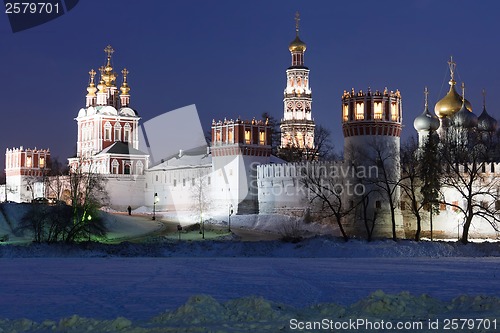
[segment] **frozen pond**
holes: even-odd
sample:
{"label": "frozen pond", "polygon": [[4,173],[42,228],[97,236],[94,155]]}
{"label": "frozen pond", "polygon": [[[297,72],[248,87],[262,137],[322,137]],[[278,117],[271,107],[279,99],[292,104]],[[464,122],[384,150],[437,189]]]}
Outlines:
{"label": "frozen pond", "polygon": [[350,304],[379,289],[387,293],[408,291],[416,295],[424,293],[443,300],[448,300],[462,294],[499,296],[500,258],[271,258],[239,258],[0,258],[0,318],[29,318],[34,320],[57,319],[75,314],[102,319],[109,319],[123,316],[133,320],[145,320],[167,309],[172,310],[185,303],[190,296],[198,294],[208,294],[221,301],[252,295],[262,296],[269,300],[299,307],[325,302],[344,304]]}

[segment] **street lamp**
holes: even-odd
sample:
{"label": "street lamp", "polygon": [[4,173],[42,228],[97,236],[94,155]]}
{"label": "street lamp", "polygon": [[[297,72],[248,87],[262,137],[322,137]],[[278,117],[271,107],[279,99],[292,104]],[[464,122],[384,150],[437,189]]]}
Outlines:
{"label": "street lamp", "polygon": [[228,214],[228,232],[231,232],[231,216],[233,213],[233,206],[234,205],[230,204]]}
{"label": "street lamp", "polygon": [[90,231],[91,233],[90,226],[90,221],[92,220],[92,216],[89,214],[87,217],[88,223],[87,228],[88,226],[88,239],[89,243],[91,239]]}
{"label": "street lamp", "polygon": [[158,193],[154,193],[154,198],[153,211],[153,215],[152,220],[155,220],[156,218],[156,204],[158,203],[159,199],[158,195],[156,194]]}

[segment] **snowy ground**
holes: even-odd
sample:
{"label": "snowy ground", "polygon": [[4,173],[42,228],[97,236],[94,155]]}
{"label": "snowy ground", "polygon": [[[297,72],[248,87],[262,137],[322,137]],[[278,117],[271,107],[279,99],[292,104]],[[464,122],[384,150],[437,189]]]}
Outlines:
{"label": "snowy ground", "polygon": [[[293,323],[302,323],[306,328],[308,321],[334,320],[336,324],[352,320],[403,322],[423,324],[406,332],[443,332],[446,320],[456,318],[488,319],[489,329],[472,320],[466,323],[467,332],[500,332],[500,243],[463,244],[450,242],[375,241],[371,243],[355,240],[347,242],[334,238],[323,236],[304,240],[298,243],[286,243],[278,241],[244,242],[227,239],[216,241],[178,241],[170,239],[160,243],[84,244],[77,246],[57,245],[0,245],[0,332],[284,332],[320,332],[320,329],[294,329]],[[162,226],[146,217],[115,215],[109,220],[113,240],[149,234]],[[279,232],[273,217],[241,217],[234,219],[233,228]],[[364,326],[351,330],[333,330],[356,332],[370,331]],[[4,230],[9,228],[8,222],[4,221]]]}

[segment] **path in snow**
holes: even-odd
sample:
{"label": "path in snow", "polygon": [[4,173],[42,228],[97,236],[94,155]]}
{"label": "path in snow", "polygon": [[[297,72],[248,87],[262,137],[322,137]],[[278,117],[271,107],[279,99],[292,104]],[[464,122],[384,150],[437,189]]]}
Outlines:
{"label": "path in snow", "polygon": [[474,294],[499,295],[500,258],[492,258],[309,258],[305,259],[295,258],[17,258],[13,259],[0,259],[0,318],[28,318],[36,320],[57,319],[75,314],[108,320],[121,315],[133,320],[147,319],[167,309],[172,310],[185,303],[192,294],[209,294],[221,301],[252,295],[262,296],[269,300],[300,307],[322,302],[331,302],[345,304],[352,303],[380,288],[388,294],[408,290],[415,294],[426,293],[434,297],[447,300],[462,294]]}

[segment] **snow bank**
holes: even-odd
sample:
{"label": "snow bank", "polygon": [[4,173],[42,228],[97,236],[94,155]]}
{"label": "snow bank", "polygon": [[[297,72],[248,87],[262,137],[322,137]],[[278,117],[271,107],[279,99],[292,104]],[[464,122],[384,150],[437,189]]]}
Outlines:
{"label": "snow bank", "polygon": [[[373,323],[384,321],[393,325],[400,323],[410,323],[414,325],[422,325],[418,332],[436,332],[436,328],[429,328],[429,321],[441,320],[440,325],[441,330],[445,319],[457,318],[482,319],[490,323],[490,330],[478,326],[479,321],[473,323],[477,329],[467,331],[498,331],[500,323],[496,320],[500,314],[500,297],[460,296],[449,302],[444,302],[425,295],[415,296],[407,292],[396,294],[386,294],[381,291],[377,291],[369,296],[349,306],[344,306],[333,303],[317,304],[304,308],[297,308],[269,301],[261,297],[247,297],[230,300],[222,303],[207,295],[194,295],[185,304],[174,310],[162,313],[147,321],[134,322],[124,317],[119,317],[113,320],[100,320],[73,315],[56,321],[48,320],[37,322],[26,319],[12,320],[0,319],[0,331],[5,332],[160,332],[275,332],[282,331],[286,332],[297,331],[296,326],[299,322],[303,325],[318,323],[328,323],[332,328],[342,323],[355,322],[359,319]],[[369,330],[359,325],[355,331],[393,331],[391,330]],[[308,329],[299,331],[321,331]]]}

